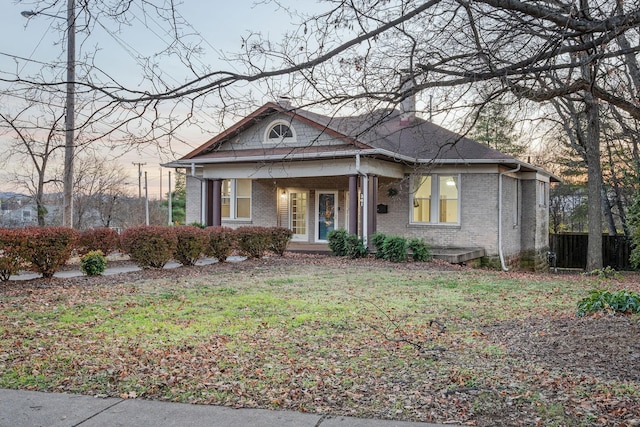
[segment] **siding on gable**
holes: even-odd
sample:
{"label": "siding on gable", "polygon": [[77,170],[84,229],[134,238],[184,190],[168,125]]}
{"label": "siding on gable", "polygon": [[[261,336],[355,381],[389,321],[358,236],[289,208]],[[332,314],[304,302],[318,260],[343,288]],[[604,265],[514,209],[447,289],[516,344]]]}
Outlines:
{"label": "siding on gable", "polygon": [[278,146],[306,147],[316,142],[325,145],[337,145],[344,144],[343,140],[334,138],[324,133],[319,129],[297,120],[291,118],[283,114],[277,114],[266,119],[258,123],[245,131],[236,137],[232,138],[230,142],[223,143],[219,150],[221,151],[237,149],[250,149],[276,146],[273,144],[265,143],[265,135],[267,128],[276,121],[280,120],[291,124],[295,131],[296,135],[296,141],[288,143],[283,141]]}

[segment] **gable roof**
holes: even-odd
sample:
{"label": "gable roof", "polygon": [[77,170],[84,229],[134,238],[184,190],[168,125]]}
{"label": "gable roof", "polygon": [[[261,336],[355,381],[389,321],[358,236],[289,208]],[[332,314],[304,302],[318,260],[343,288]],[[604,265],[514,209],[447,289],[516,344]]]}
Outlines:
{"label": "gable roof", "polygon": [[[473,140],[450,131],[428,121],[416,117],[409,122],[401,121],[401,111],[390,109],[381,109],[362,115],[338,117],[326,116],[302,109],[293,109],[271,102],[264,105],[235,124],[209,140],[177,161],[166,165],[170,167],[183,167],[187,164],[198,163],[202,164],[211,163],[269,160],[327,158],[353,156],[357,154],[383,157],[397,161],[415,164],[437,163],[442,164],[492,164],[519,165],[525,170],[542,172],[549,175],[555,182],[560,180],[543,169],[521,161]],[[283,114],[317,129],[322,133],[343,141],[343,144],[324,145],[319,143],[303,147],[273,147],[221,150],[222,145],[263,120],[267,120],[275,114]]]}

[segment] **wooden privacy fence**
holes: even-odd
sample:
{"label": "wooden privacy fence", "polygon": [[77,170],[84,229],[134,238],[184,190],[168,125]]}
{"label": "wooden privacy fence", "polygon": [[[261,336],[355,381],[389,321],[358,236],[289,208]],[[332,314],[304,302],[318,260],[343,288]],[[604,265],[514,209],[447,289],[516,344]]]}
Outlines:
{"label": "wooden privacy fence", "polygon": [[[588,235],[581,233],[568,233],[566,234],[550,234],[549,239],[551,252],[555,253],[557,266],[559,268],[577,268],[586,269]],[[628,270],[632,269],[629,260],[631,249],[631,242],[624,236],[615,236],[603,235],[602,249],[603,251],[603,265],[612,267],[617,270]],[[553,261],[551,261],[551,267],[553,267]]]}

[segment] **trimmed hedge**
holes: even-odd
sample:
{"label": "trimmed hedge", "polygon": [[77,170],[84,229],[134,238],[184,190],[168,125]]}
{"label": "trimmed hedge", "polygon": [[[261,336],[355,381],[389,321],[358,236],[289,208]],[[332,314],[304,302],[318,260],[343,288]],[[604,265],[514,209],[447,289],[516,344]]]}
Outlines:
{"label": "trimmed hedge", "polygon": [[229,255],[231,254],[235,247],[235,234],[232,228],[219,226],[217,227],[208,227],[204,230],[207,232],[209,238],[207,247],[205,249],[205,255],[216,258],[220,262],[225,262]]}
{"label": "trimmed hedge", "polygon": [[10,276],[18,273],[25,263],[24,256],[25,256],[26,238],[25,233],[20,229],[4,229],[0,229],[0,281],[4,282],[9,280]]}
{"label": "trimmed hedge", "polygon": [[249,226],[243,226],[235,230],[235,235],[238,248],[242,254],[246,255],[249,258],[261,258],[269,248],[271,237],[269,229],[263,227]]}
{"label": "trimmed hedge", "polygon": [[179,226],[174,228],[177,240],[176,248],[174,254],[174,259],[183,265],[188,266],[194,265],[196,261],[200,258],[207,248],[209,241],[209,234],[201,228],[193,226]]}
{"label": "trimmed hedge", "polygon": [[123,251],[131,257],[129,258],[141,268],[162,268],[173,256],[177,247],[177,238],[174,228],[163,226],[137,226],[125,230],[121,236],[121,246]]}
{"label": "trimmed hedge", "polygon": [[272,252],[279,256],[283,256],[289,242],[292,238],[293,234],[293,231],[287,228],[281,227],[272,227],[268,229],[270,236],[270,241],[268,249]]}
{"label": "trimmed hedge", "polygon": [[39,273],[45,278],[51,278],[71,257],[75,246],[79,238],[79,233],[72,229],[64,227],[26,227],[24,231],[26,239],[24,259],[28,264],[28,268],[32,271]]}
{"label": "trimmed hedge", "polygon": [[77,247],[78,253],[81,256],[92,251],[101,251],[105,256],[117,251],[120,249],[120,236],[115,230],[105,227],[101,227],[81,231]]}
{"label": "trimmed hedge", "polygon": [[347,256],[352,259],[364,257],[368,254],[368,250],[364,243],[363,239],[354,234],[349,234],[345,229],[331,230],[327,235],[328,245],[333,254],[337,256]]}

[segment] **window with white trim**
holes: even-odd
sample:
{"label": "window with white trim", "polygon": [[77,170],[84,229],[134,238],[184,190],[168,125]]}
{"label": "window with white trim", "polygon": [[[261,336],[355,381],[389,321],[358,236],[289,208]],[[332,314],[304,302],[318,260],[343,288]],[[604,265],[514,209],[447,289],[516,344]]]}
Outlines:
{"label": "window with white trim", "polygon": [[221,196],[221,216],[225,219],[251,219],[251,179],[227,179],[222,181]]}
{"label": "window with white trim", "polygon": [[281,120],[279,120],[272,123],[267,129],[265,136],[265,140],[266,142],[275,144],[281,142],[292,142],[296,140],[296,135],[295,131],[291,125],[291,123]]}
{"label": "window with white trim", "polygon": [[459,175],[441,175],[436,174],[425,176],[413,176],[413,186],[411,216],[411,223],[450,224],[455,224],[459,223]]}

